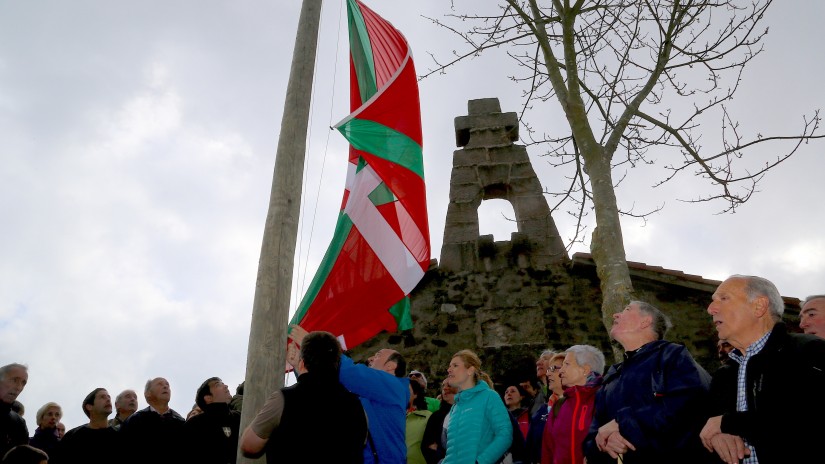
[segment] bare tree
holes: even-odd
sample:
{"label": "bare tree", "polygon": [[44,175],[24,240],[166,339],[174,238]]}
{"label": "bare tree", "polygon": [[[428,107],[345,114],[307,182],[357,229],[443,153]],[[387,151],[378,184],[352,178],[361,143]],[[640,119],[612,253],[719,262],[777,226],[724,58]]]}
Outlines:
{"label": "bare tree", "polygon": [[[558,199],[554,211],[565,203],[579,219],[572,242],[583,240],[582,216],[594,209],[596,224],[589,241],[603,293],[602,316],[606,328],[612,325],[612,315],[630,300],[633,290],[626,261],[620,219],[623,214],[642,218],[654,211],[638,212],[618,208],[615,189],[623,178],[621,172],[638,165],[655,163],[650,154],[654,147],[665,171],[654,187],[687,173],[709,180],[708,192],[683,200],[691,202],[719,201],[724,212],[732,212],[751,197],[766,172],[789,158],[806,141],[824,137],[816,134],[820,121],[818,109],[809,117],[803,117],[798,133],[788,136],[746,136],[725,105],[733,99],[745,67],[760,53],[767,30],[762,25],[763,15],[773,0],[576,0],[504,0],[493,15],[453,13],[444,20],[428,18],[461,37],[466,50],[456,51],[449,62],[433,57],[438,65],[426,77],[493,48],[504,47],[519,69],[512,79],[524,85],[524,100],[521,114],[531,145],[545,145],[553,166],[570,168],[566,189],[547,193]],[[539,134],[525,116],[531,108],[557,101],[569,125],[562,135]],[[784,142],[781,154],[754,162],[744,158],[756,145]],[[714,112],[722,127],[703,128],[705,132],[719,131],[720,143],[714,147],[702,142],[702,124]],[[471,3],[476,12],[481,4]]]}

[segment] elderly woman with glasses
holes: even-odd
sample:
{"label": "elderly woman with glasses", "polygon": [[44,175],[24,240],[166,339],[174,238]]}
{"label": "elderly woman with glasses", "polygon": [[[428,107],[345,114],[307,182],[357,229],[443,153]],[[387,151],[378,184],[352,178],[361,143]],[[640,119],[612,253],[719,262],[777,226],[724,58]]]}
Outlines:
{"label": "elderly woman with glasses", "polygon": [[547,402],[532,416],[526,440],[526,445],[529,462],[540,462],[541,458],[542,440],[546,423],[548,412],[559,399],[563,397],[564,389],[562,386],[559,376],[565,357],[565,353],[554,353],[547,358],[545,372],[547,388],[548,388]]}

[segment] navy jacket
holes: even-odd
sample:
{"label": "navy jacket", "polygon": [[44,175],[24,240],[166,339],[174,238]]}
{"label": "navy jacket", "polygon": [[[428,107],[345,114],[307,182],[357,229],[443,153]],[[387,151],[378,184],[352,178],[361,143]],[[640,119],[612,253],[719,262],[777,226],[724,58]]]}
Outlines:
{"label": "navy jacket", "polygon": [[28,430],[24,419],[15,412],[11,410],[11,405],[0,400],[0,459],[9,450],[15,446],[23,444],[28,444],[29,440]]}
{"label": "navy jacket", "polygon": [[738,365],[725,366],[715,373],[712,384],[713,404],[720,409],[712,412],[713,417],[722,414],[722,432],[744,437],[755,448],[760,464],[808,462],[821,462],[824,458],[821,450],[823,437],[825,433],[825,402],[820,398],[825,389],[825,340],[809,335],[788,333],[784,324],[778,323],[774,327],[763,349],[748,362],[746,376],[748,411],[736,412]]}
{"label": "navy jacket", "polygon": [[714,457],[704,449],[698,436],[708,417],[710,376],[702,367],[697,364],[684,346],[659,339],[644,345],[625,361],[612,366],[604,377],[602,389],[597,393],[593,421],[583,445],[588,464],[615,463],[607,453],[599,451],[595,442],[596,433],[601,426],[615,419],[619,425],[619,432],[636,447],[636,451],[629,451],[624,456],[624,464],[651,463],[695,463],[710,461]]}
{"label": "navy jacket", "polygon": [[185,455],[188,460],[200,464],[217,464],[236,463],[241,413],[230,408],[229,403],[211,403],[206,405],[203,413],[194,416],[185,422],[183,429],[186,447]]}
{"label": "navy jacket", "polygon": [[136,412],[128,418],[119,431],[125,448],[130,451],[122,456],[126,462],[137,464],[151,463],[156,464],[176,464],[184,462],[184,447],[185,443],[184,426],[185,420],[178,413],[171,409],[162,415],[148,407]]}

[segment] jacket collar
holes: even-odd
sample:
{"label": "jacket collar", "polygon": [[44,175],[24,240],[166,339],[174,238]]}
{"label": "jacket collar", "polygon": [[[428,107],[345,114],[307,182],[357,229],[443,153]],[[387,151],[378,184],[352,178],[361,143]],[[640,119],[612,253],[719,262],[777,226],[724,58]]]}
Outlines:
{"label": "jacket collar", "polygon": [[479,380],[475,386],[467,390],[462,391],[455,395],[455,403],[459,403],[462,399],[466,400],[475,396],[480,392],[484,390],[489,390],[490,388],[484,380]]}

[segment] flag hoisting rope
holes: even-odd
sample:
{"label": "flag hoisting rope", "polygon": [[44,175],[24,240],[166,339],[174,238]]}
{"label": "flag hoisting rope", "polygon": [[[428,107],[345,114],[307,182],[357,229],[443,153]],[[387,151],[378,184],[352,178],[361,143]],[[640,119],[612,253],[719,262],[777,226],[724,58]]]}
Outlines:
{"label": "flag hoisting rope", "polygon": [[430,251],[423,164],[420,106],[416,76],[411,52],[404,36],[388,22],[357,0],[347,0],[350,44],[350,94],[351,114],[335,126],[350,143],[348,171],[341,209],[331,243],[291,322],[310,330],[325,330],[337,335],[346,349],[357,346],[381,331],[407,330],[413,326],[409,310],[409,294],[422,278],[429,264]]}

